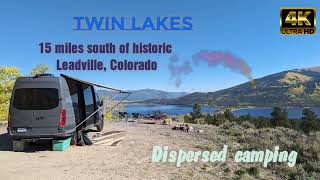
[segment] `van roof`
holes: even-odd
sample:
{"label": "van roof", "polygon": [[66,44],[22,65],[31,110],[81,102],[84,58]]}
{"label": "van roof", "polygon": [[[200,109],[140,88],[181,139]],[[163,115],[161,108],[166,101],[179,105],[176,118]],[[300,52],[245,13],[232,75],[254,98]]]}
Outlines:
{"label": "van roof", "polygon": [[32,77],[21,77],[16,80],[16,83],[26,83],[33,82],[31,83],[44,82],[55,82],[59,81],[60,78],[66,79],[70,79],[81,83],[98,87],[107,89],[121,93],[131,94],[131,92],[118,89],[113,88],[99,84],[94,83],[78,79],[79,78],[76,78],[62,74],[60,74],[60,77],[55,76],[51,74],[37,74],[36,76]]}
{"label": "van roof", "polygon": [[16,83],[21,83],[36,82],[57,82],[59,79],[59,77],[51,76],[47,76],[49,77],[21,77],[17,78]]}

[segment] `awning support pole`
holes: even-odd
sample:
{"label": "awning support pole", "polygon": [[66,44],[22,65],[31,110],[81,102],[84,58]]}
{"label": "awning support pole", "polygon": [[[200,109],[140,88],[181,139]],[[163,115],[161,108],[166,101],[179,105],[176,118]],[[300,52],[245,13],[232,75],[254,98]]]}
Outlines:
{"label": "awning support pole", "polygon": [[[74,128],[73,127],[72,131],[76,130],[77,126],[78,127],[85,122],[95,114],[101,110],[103,108],[104,108],[105,105],[102,106],[98,108],[98,109],[85,119],[81,122]],[[125,100],[131,93],[127,93],[127,95],[123,98],[115,105],[109,109],[106,113],[110,112],[111,111],[117,106]],[[118,95],[120,94],[118,94],[116,95],[111,99],[113,99]]]}

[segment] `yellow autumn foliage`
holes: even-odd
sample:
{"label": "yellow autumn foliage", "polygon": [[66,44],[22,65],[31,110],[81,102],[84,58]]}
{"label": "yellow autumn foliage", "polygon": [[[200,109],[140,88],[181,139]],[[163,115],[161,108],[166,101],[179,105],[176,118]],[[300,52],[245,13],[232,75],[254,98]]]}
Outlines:
{"label": "yellow autumn foliage", "polygon": [[300,83],[302,83],[312,80],[312,77],[307,76],[299,73],[293,72],[289,72],[284,76],[285,77],[279,80],[282,84],[283,83],[291,85],[294,85]]}
{"label": "yellow autumn foliage", "polygon": [[0,66],[0,119],[1,121],[5,121],[7,120],[9,104],[11,95],[15,81],[17,78],[22,76],[22,75],[17,67],[14,67]]}

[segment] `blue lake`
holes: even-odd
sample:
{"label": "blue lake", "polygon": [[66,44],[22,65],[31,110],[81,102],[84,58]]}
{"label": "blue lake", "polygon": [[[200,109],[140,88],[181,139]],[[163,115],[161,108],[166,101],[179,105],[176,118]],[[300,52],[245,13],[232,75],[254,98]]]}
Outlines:
{"label": "blue lake", "polygon": [[[145,115],[153,113],[155,111],[160,111],[169,115],[187,114],[193,111],[191,106],[168,105],[152,104],[126,104],[125,109],[125,111],[131,114],[132,113],[139,113]],[[272,111],[272,107],[257,107],[255,108],[248,108],[240,109],[233,111],[234,114],[239,116],[241,115],[245,115],[249,114],[252,116],[256,117],[260,116],[269,117]],[[301,118],[302,116],[302,112],[303,108],[298,107],[296,108],[285,108],[288,113],[288,117],[291,118]],[[220,108],[210,107],[202,107],[201,110],[204,113],[216,112]],[[314,111],[320,118],[320,107],[316,107],[311,109]]]}
{"label": "blue lake", "polygon": [[[126,104],[125,107],[125,111],[129,113],[139,113],[144,115],[151,114],[155,111],[160,111],[169,115],[186,114],[187,114],[193,111],[192,106],[186,106],[170,105],[150,104]],[[218,108],[208,107],[203,107],[202,106],[201,111],[206,113],[210,112],[214,112],[218,110]]]}

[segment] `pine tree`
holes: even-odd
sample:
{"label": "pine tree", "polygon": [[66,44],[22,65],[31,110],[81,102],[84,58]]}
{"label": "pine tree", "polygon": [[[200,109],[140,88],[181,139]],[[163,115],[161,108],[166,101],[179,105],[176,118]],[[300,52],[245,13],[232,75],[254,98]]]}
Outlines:
{"label": "pine tree", "polygon": [[286,111],[281,109],[280,107],[275,107],[274,106],[273,111],[271,114],[271,123],[274,127],[277,126],[285,126],[283,127],[287,126],[288,120],[288,115]]}
{"label": "pine tree", "polygon": [[303,113],[302,121],[301,126],[301,130],[307,134],[311,133],[310,132],[318,129],[318,124],[317,115],[309,108],[305,108],[302,113]]}
{"label": "pine tree", "polygon": [[193,120],[194,119],[201,118],[202,117],[201,110],[201,106],[198,104],[194,104],[193,107],[193,112],[190,113],[190,114]]}
{"label": "pine tree", "polygon": [[231,110],[231,108],[226,108],[225,112],[224,110],[224,115],[227,120],[231,121],[235,119],[235,117]]}

